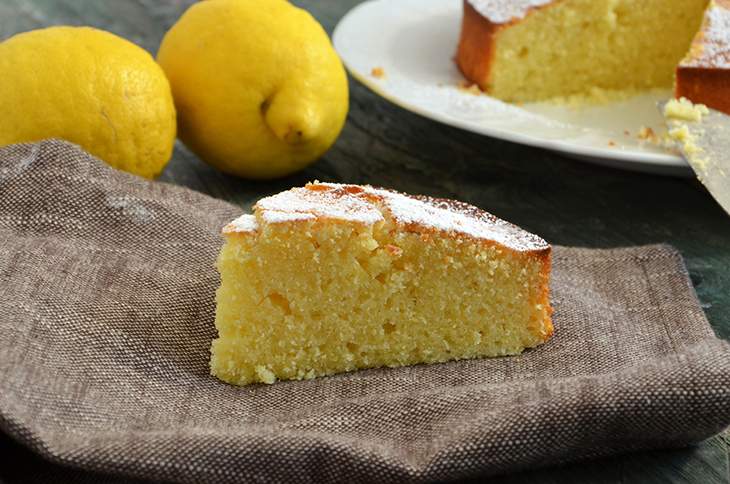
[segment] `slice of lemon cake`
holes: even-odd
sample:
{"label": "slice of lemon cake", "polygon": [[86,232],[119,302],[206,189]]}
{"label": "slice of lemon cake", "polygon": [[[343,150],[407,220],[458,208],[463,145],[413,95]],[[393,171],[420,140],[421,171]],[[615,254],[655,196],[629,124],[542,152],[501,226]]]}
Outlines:
{"label": "slice of lemon cake", "polygon": [[513,355],[547,341],[553,332],[549,299],[550,246],[542,239],[470,205],[454,201],[415,196],[364,186],[315,183],[260,200],[254,207],[254,215],[244,215],[223,228],[225,242],[217,263],[222,282],[217,294],[216,326],[220,336],[212,343],[211,372],[220,379],[238,385],[282,379],[303,379],[363,368],[406,365],[488,356]]}
{"label": "slice of lemon cake", "polygon": [[460,41],[456,57],[457,64],[466,77],[492,96],[511,102],[525,102],[572,96],[598,97],[612,91],[634,92],[649,88],[672,87],[676,65],[685,55],[700,26],[708,0],[465,0]]}

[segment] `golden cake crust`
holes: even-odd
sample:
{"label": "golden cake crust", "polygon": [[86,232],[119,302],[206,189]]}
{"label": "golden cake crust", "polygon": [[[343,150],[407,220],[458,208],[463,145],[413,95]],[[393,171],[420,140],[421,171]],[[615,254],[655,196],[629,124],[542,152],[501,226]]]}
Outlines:
{"label": "golden cake crust", "polygon": [[704,104],[714,109],[730,114],[730,0],[714,0],[708,8],[703,23],[702,28],[695,38],[688,54],[682,62],[677,66],[675,93],[677,98],[685,97],[695,103]]}
{"label": "golden cake crust", "polygon": [[495,41],[497,36],[501,30],[522,20],[533,11],[558,3],[562,0],[463,0],[463,13],[461,33],[455,60],[462,74],[469,80],[477,84],[485,91],[489,92],[489,80],[494,57]]}

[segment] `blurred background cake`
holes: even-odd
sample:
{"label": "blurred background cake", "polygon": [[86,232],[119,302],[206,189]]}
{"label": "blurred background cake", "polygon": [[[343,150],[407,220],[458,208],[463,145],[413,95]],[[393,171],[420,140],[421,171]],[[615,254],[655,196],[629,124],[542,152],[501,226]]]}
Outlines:
{"label": "blurred background cake", "polygon": [[727,108],[726,60],[728,56],[727,0],[710,3],[706,0],[465,0],[461,35],[456,58],[458,66],[465,76],[490,95],[509,102],[527,102],[578,96],[588,101],[617,96],[626,96],[650,88],[668,88],[673,85],[678,64],[677,91],[682,96],[720,109]]}

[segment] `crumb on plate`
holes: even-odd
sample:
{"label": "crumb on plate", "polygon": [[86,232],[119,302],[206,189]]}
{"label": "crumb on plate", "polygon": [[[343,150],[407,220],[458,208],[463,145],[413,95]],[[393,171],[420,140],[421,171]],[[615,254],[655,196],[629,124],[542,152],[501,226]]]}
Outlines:
{"label": "crumb on plate", "polygon": [[659,138],[655,132],[651,127],[642,126],[639,130],[637,136],[638,140],[647,141],[651,143],[655,144],[659,143]]}
{"label": "crumb on plate", "polygon": [[686,98],[682,97],[683,98],[670,100],[665,106],[664,111],[665,116],[669,119],[673,119],[685,121],[696,122],[702,121],[703,116],[709,115],[709,109],[704,104],[694,104]]}
{"label": "crumb on plate", "polygon": [[459,90],[463,91],[470,94],[477,95],[481,95],[482,92],[478,85],[465,80],[461,80],[458,85]]}

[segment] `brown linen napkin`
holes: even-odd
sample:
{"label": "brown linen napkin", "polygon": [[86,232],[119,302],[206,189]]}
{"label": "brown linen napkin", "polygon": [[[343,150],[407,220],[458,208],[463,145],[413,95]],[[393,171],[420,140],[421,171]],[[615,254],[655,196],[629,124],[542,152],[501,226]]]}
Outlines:
{"label": "brown linen napkin", "polygon": [[686,445],[714,435],[730,423],[730,344],[715,337],[699,306],[679,253],[665,245],[613,250],[555,248],[553,284],[556,334],[550,342],[521,356],[358,372],[308,381],[235,388],[208,375],[209,344],[214,336],[214,292],[219,282],[213,264],[221,243],[219,228],[242,211],[238,208],[176,186],[150,182],[113,170],[68,143],[49,142],[0,148],[0,429],[49,460],[81,469],[173,481],[370,482],[422,481],[492,474],[638,449]]}

